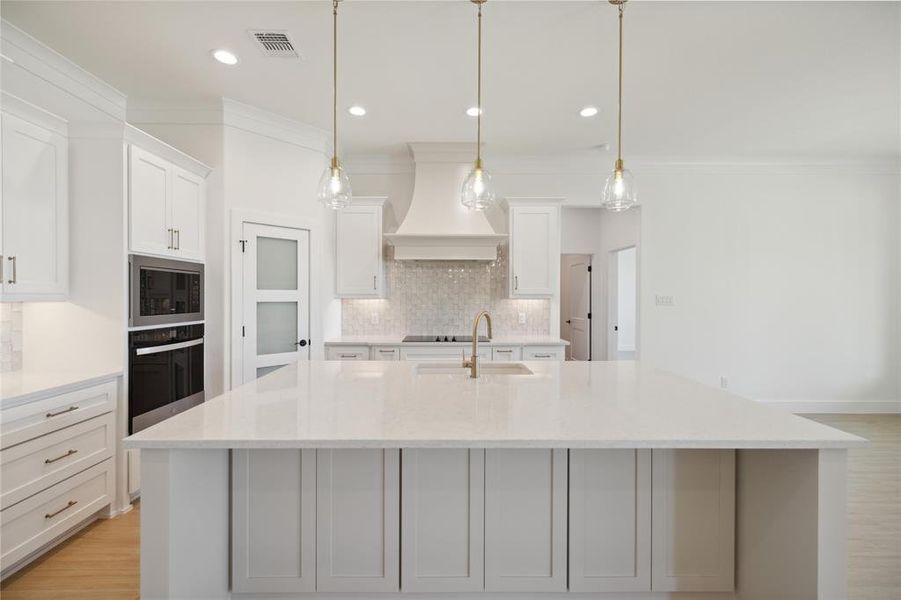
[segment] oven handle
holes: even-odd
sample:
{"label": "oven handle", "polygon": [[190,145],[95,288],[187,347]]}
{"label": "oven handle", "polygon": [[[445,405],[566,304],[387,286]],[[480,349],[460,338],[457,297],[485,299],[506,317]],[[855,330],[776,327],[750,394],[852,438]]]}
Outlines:
{"label": "oven handle", "polygon": [[196,346],[204,343],[204,338],[200,338],[194,340],[164,345],[136,349],[136,355],[140,356],[159,353]]}

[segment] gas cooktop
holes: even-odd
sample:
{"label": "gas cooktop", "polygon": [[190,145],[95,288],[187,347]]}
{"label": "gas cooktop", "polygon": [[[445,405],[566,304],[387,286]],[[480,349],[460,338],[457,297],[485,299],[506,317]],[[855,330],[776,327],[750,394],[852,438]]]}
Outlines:
{"label": "gas cooktop", "polygon": [[[403,338],[402,342],[472,342],[472,336],[466,335],[408,335]],[[479,336],[478,340],[481,342],[486,342],[490,340],[485,336]]]}

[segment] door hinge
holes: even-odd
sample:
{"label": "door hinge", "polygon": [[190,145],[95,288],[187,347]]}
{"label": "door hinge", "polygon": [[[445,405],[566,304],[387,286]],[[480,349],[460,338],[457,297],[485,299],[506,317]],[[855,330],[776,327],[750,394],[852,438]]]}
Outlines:
{"label": "door hinge", "polygon": [[590,265],[588,265],[587,270],[588,272],[592,272],[592,266]]}
{"label": "door hinge", "polygon": [[242,325],[242,337],[246,337],[246,333],[245,326]]}
{"label": "door hinge", "polygon": [[246,246],[247,240],[245,240],[241,239],[243,240],[238,240],[241,245],[241,250],[243,254],[246,250]]}
{"label": "door hinge", "polygon": [[587,316],[588,319],[591,319],[592,318],[592,314],[589,312]]}

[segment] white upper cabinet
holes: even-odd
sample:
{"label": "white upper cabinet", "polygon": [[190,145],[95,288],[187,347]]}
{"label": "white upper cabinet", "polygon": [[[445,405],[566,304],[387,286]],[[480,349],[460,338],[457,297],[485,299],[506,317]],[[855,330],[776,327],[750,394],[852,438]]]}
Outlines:
{"label": "white upper cabinet", "polygon": [[[0,239],[2,254],[0,301],[15,301],[65,300],[68,294],[68,149],[66,122],[24,104],[16,115],[4,110],[2,117],[2,233]],[[20,104],[12,103],[18,109]]]}
{"label": "white upper cabinet", "polygon": [[510,245],[510,296],[517,298],[551,297],[557,293],[559,288],[560,222],[559,201],[552,199],[533,199],[506,199],[509,207],[508,218]]}
{"label": "white upper cabinet", "polygon": [[204,257],[205,183],[203,177],[191,173],[154,154],[134,145],[129,146],[129,250],[134,253],[161,255],[184,259],[202,261]]}
{"label": "white upper cabinet", "polygon": [[384,198],[355,198],[349,207],[336,211],[336,293],[337,297],[360,298],[378,298],[384,295],[384,278],[382,240],[382,225]]}

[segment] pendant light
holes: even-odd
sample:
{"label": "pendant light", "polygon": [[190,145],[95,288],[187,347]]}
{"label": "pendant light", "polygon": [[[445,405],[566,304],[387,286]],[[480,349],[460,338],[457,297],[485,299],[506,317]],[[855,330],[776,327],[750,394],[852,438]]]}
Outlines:
{"label": "pendant light", "polygon": [[623,167],[622,152],[622,110],[623,66],[623,11],[626,0],[609,0],[610,3],[618,8],[619,33],[619,63],[618,96],[617,147],[617,157],[614,170],[607,178],[603,197],[602,206],[611,211],[618,212],[627,210],[638,204],[636,190],[631,172]]}
{"label": "pendant light", "polygon": [[338,4],[340,0],[333,0],[333,134],[333,154],[329,165],[325,170],[320,180],[318,192],[318,198],[324,205],[335,210],[343,208],[349,205],[352,199],[352,191],[350,181],[339,161],[337,155],[337,28]]}
{"label": "pendant light", "polygon": [[488,0],[471,0],[478,8],[477,93],[476,117],[477,121],[477,155],[473,168],[464,181],[461,196],[461,203],[468,208],[476,210],[485,210],[494,204],[495,194],[491,182],[491,175],[483,168],[481,158],[481,119],[483,114],[481,99],[481,60],[482,38],[482,5]]}

